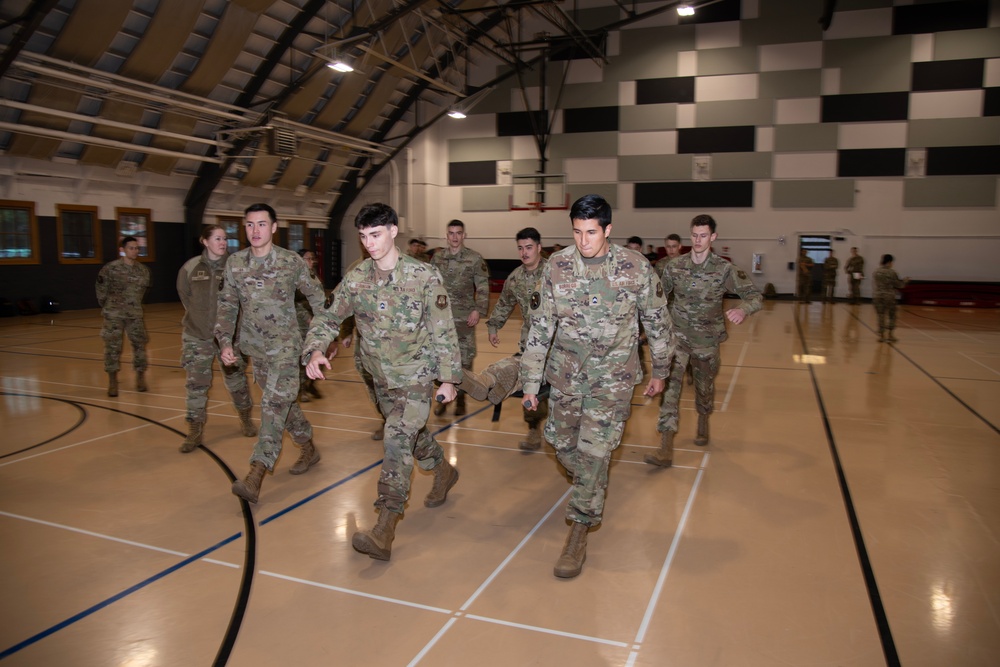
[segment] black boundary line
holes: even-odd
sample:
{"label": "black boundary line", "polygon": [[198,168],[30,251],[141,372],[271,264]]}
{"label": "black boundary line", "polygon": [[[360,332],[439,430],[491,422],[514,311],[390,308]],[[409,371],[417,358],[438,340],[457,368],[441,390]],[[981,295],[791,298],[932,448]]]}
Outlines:
{"label": "black boundary line", "polygon": [[[66,399],[54,397],[42,396],[38,397],[61,402],[66,403],[76,408],[79,412],[79,417],[76,424],[59,434],[51,437],[46,440],[24,448],[20,450],[0,455],[0,460],[12,456],[23,453],[42,446],[67,435],[81,426],[87,420],[87,412],[78,404]],[[35,395],[14,394],[4,391],[0,391],[0,395],[31,396]]]}
{"label": "black boundary line", "polygon": [[[255,569],[256,541],[256,528],[249,504],[245,500],[239,499],[244,521],[244,534],[246,538],[244,565],[239,589],[231,618],[216,656],[212,663],[213,667],[224,667],[228,663],[246,612]],[[42,395],[0,391],[0,395],[18,396],[63,401],[76,406],[86,415],[86,411],[81,406],[111,411],[138,419],[167,430],[180,436],[185,436],[183,432],[144,416],[116,408],[79,401],[75,401]],[[236,481],[236,476],[220,457],[203,445],[198,446],[220,467],[230,482]],[[39,443],[36,447],[46,443]],[[53,438],[45,442],[51,442]]]}
{"label": "black boundary line", "polygon": [[[880,594],[847,481],[842,465],[817,378],[812,364],[807,364],[810,376],[822,418],[827,440],[848,518],[856,549],[886,662],[889,667],[900,667],[900,662],[885,609]],[[796,328],[805,354],[809,354],[808,347],[797,309],[795,315]]]}
{"label": "black boundary line", "polygon": [[[921,372],[968,411],[996,433],[1000,435],[1000,428],[978,412],[961,398],[947,387],[936,377],[930,373],[893,343],[884,343],[891,346],[891,348],[905,359],[914,367]],[[874,330],[865,322],[853,314],[851,315],[857,319],[867,328],[874,333]]]}

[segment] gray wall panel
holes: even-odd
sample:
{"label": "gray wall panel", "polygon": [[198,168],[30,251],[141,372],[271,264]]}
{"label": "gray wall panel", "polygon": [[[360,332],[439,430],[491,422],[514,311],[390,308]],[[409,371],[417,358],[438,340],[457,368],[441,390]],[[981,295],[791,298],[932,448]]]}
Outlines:
{"label": "gray wall panel", "polygon": [[993,207],[997,205],[997,178],[993,176],[964,176],[960,177],[934,177],[915,179],[905,179],[904,184],[904,207]]}
{"label": "gray wall panel", "polygon": [[850,179],[832,180],[772,181],[771,208],[793,208],[808,209],[831,208],[852,208],[854,204],[854,181]]}
{"label": "gray wall panel", "polygon": [[[560,109],[594,107],[619,106],[619,82],[613,82],[577,84],[568,84],[564,86],[559,103]],[[548,100],[549,107],[556,102],[554,93]]]}
{"label": "gray wall panel", "polygon": [[549,155],[554,159],[561,159],[569,157],[616,157],[618,153],[618,132],[594,132],[583,135],[579,134],[557,134],[551,136]]}
{"label": "gray wall panel", "polygon": [[619,127],[621,131],[644,131],[677,129],[677,104],[657,104],[619,107]]}
{"label": "gray wall panel", "polygon": [[719,180],[723,179],[736,180],[767,179],[771,177],[771,153],[720,153],[712,156],[712,180]]}
{"label": "gray wall panel", "polygon": [[622,30],[620,37],[620,55],[612,59],[604,69],[604,81],[629,81],[639,79],[672,77],[677,76],[677,52],[695,50],[695,25],[663,27]]}
{"label": "gray wall panel", "polygon": [[908,126],[907,147],[971,146],[986,145],[995,145],[1000,143],[1000,117],[982,117],[978,118],[938,119],[910,120]]}
{"label": "gray wall panel", "polygon": [[[573,184],[569,184],[566,191],[569,196],[570,205],[581,197],[588,194],[596,194],[601,196],[610,204],[613,209],[618,208],[618,187],[616,183],[604,183],[594,184],[577,183]],[[553,211],[554,215],[561,215],[564,213],[557,211]]]}
{"label": "gray wall panel", "polygon": [[816,97],[821,94],[821,81],[822,71],[818,69],[763,72],[759,74],[759,98],[790,98]]}
{"label": "gray wall panel", "polygon": [[619,180],[624,182],[633,181],[649,181],[690,180],[692,176],[692,155],[648,155],[646,156],[621,156],[618,163],[619,175]]}
{"label": "gray wall panel", "polygon": [[972,58],[995,58],[1000,57],[1000,28],[984,28],[986,29],[939,32],[934,35],[934,59],[941,60]]}
{"label": "gray wall panel", "polygon": [[699,51],[697,57],[697,72],[698,76],[752,73],[757,71],[758,63],[758,49],[754,46],[742,47],[708,49]]}
{"label": "gray wall panel", "polygon": [[511,137],[485,137],[483,138],[475,138],[453,139],[448,140],[448,162],[465,162],[489,160],[506,160],[511,159],[512,154]]}
{"label": "gray wall panel", "polygon": [[907,35],[903,36],[846,39],[825,41],[823,47],[823,66],[841,68],[840,85],[840,94],[851,94],[881,92],[908,91],[910,86],[912,38]]}
{"label": "gray wall panel", "polygon": [[774,124],[774,102],[770,99],[759,99],[755,100],[745,100],[702,102],[696,104],[695,118],[697,127],[743,126],[747,125],[768,126]]}
{"label": "gray wall panel", "polygon": [[485,186],[481,187],[462,187],[462,211],[490,211],[509,210],[509,197],[511,190],[509,186]]}
{"label": "gray wall panel", "polygon": [[779,125],[774,127],[774,152],[819,151],[836,150],[838,146],[838,126],[834,124],[798,124],[794,125]]}

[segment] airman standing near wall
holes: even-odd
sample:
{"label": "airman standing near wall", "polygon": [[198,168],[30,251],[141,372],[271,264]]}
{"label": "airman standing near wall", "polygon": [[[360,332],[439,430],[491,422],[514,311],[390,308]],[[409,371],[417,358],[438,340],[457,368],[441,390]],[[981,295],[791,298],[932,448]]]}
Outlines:
{"label": "airman standing near wall", "polygon": [[823,268],[824,272],[823,277],[823,302],[828,302],[833,303],[834,301],[837,273],[839,266],[839,260],[834,256],[834,252],[831,248],[829,256],[824,261]]}
{"label": "airman standing near wall", "polygon": [[893,267],[894,257],[890,254],[883,254],[881,261],[881,265],[873,274],[873,303],[878,317],[879,337],[879,342],[894,342],[898,340],[893,333],[896,326],[897,290],[902,289],[910,279],[900,279]]}
{"label": "airman standing near wall", "polygon": [[861,282],[864,276],[864,258],[859,255],[857,247],[851,247],[851,256],[845,264],[845,271],[848,275],[850,288],[850,303],[855,304],[860,304],[860,290]]}
{"label": "airman standing near wall", "polygon": [[808,256],[805,248],[800,248],[800,251],[797,268],[797,297],[800,303],[811,303],[812,279],[812,271],[814,264],[813,260]]}
{"label": "airman standing near wall", "polygon": [[151,280],[148,268],[138,261],[139,249],[138,240],[132,236],[126,236],[121,239],[119,249],[123,256],[103,266],[96,280],[96,294],[98,302],[102,309],[103,321],[101,336],[105,344],[104,363],[109,379],[108,396],[118,397],[118,375],[124,333],[128,338],[132,347],[134,368],[136,372],[136,389],[140,392],[148,391],[144,375],[148,365],[145,346],[148,338],[144,325],[142,302]]}

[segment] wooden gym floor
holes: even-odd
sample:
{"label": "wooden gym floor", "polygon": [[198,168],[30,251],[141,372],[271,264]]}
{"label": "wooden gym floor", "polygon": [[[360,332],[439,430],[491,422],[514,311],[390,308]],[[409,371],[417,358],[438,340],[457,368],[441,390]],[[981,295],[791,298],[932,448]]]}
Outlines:
{"label": "wooden gym floor", "polygon": [[[203,448],[186,456],[177,451],[185,431],[179,304],[148,306],[150,392],[135,393],[133,371],[125,365],[119,398],[106,397],[98,310],[0,320],[0,653],[4,665],[143,666],[162,665],[609,666],[995,665],[1000,663],[1000,320],[998,311],[901,307],[897,345],[877,343],[871,305],[769,303],[725,342],[710,446],[695,447],[691,388],[685,388],[675,468],[660,471],[641,462],[656,442],[657,403],[636,396],[621,448],[614,455],[604,525],[591,534],[584,573],[574,580],[557,580],[551,573],[568,530],[562,514],[569,486],[549,447],[536,454],[518,451],[525,430],[516,400],[509,400],[495,424],[489,407],[471,401],[468,417],[431,417],[431,425],[462,478],[440,509],[422,507],[432,476],[415,471],[412,497],[388,563],[372,561],[349,546],[353,531],[371,526],[381,445],[368,437],[377,421],[348,354],[340,357],[320,399],[304,405],[324,459],[305,476],[287,474],[297,450],[289,443],[255,506],[242,505],[229,491],[232,477],[245,475],[253,440],[239,436],[236,416],[217,373]],[[480,326],[478,368],[515,349],[519,322],[509,322],[495,351]]]}

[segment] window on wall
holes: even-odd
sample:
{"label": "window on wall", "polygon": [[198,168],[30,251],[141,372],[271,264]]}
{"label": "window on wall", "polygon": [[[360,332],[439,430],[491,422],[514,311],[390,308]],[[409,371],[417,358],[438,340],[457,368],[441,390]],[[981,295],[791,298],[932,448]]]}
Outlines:
{"label": "window on wall", "polygon": [[139,246],[139,259],[143,261],[152,261],[154,257],[153,234],[150,209],[116,208],[117,229],[118,243],[120,243],[120,239],[126,236],[132,236],[137,239]]}
{"label": "window on wall", "polygon": [[57,205],[57,229],[59,260],[62,263],[101,263],[100,238],[100,223],[97,207],[69,205]]}
{"label": "window on wall", "polygon": [[0,264],[40,264],[37,223],[34,211],[34,202],[0,200]]}
{"label": "window on wall", "polygon": [[307,224],[302,222],[290,222],[288,225],[288,238],[287,245],[288,249],[297,252],[300,250],[308,248]]}
{"label": "window on wall", "polygon": [[218,216],[216,223],[224,228],[227,239],[227,251],[231,254],[239,250],[245,241],[245,231],[243,225],[243,219],[236,217]]}

